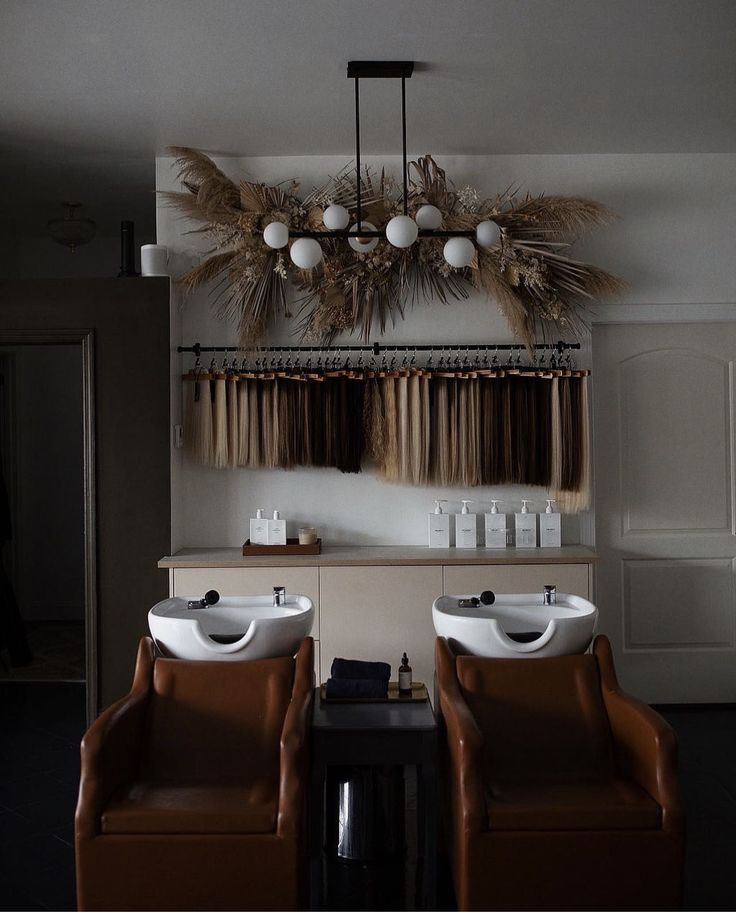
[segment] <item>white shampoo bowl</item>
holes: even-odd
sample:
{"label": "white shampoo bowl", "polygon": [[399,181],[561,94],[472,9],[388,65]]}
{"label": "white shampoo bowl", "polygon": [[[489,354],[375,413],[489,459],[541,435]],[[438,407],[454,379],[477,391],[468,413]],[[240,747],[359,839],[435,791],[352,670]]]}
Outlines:
{"label": "white shampoo bowl", "polygon": [[596,626],[598,611],[592,603],[576,595],[557,594],[556,604],[544,605],[542,594],[499,594],[492,605],[481,604],[476,607],[459,607],[459,601],[473,598],[470,596],[442,596],[434,602],[432,611],[435,630],[438,635],[448,638],[456,651],[480,656],[500,658],[548,657],[583,653],[589,645]]}
{"label": "white shampoo bowl", "polygon": [[314,606],[310,599],[301,595],[287,596],[283,604],[274,607],[271,596],[223,597],[214,605],[192,609],[188,608],[189,598],[170,598],[156,604],[149,612],[148,618],[151,635],[164,654],[172,657],[191,660],[234,661],[252,660],[278,656],[294,655],[303,639],[310,634],[314,617]]}

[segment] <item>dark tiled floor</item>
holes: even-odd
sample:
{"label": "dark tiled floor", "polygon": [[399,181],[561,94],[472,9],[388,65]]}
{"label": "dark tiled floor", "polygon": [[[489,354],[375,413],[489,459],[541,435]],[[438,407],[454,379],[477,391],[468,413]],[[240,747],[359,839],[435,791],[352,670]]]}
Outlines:
{"label": "dark tiled floor", "polygon": [[3,682],[0,686],[0,908],[4,910],[76,910],[75,898],[73,844],[73,820],[79,772],[79,742],[85,727],[85,697],[83,684],[47,682],[35,683]]}
{"label": "dark tiled floor", "polygon": [[[63,683],[0,683],[0,910],[75,910],[72,824],[78,778],[78,745],[84,726],[84,685]],[[674,710],[664,713],[679,735],[682,778],[688,814],[688,851],[686,873],[686,910],[734,910],[736,904],[736,710]]]}

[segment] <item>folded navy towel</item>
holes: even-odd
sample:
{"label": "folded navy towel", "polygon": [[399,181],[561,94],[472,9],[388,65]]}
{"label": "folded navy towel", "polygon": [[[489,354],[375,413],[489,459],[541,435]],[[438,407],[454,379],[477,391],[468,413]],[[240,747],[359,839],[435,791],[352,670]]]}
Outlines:
{"label": "folded navy towel", "polygon": [[329,678],[326,684],[325,694],[328,699],[355,699],[388,698],[388,680],[344,678],[343,679]]}
{"label": "folded navy towel", "polygon": [[355,679],[366,680],[371,679],[384,682],[388,682],[391,672],[390,664],[383,662],[371,662],[334,658],[331,669],[331,677],[338,679]]}

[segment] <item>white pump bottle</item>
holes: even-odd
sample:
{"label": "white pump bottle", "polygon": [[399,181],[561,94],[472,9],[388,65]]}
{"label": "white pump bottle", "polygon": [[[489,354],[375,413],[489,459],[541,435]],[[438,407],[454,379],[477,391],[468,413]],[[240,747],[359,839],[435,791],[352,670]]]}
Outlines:
{"label": "white pump bottle", "polygon": [[552,505],[556,499],[547,499],[547,506],[544,513],[539,513],[540,535],[540,547],[561,547],[561,515],[553,510]]}
{"label": "white pump bottle", "polygon": [[441,504],[446,503],[446,499],[434,499],[435,507],[434,512],[428,513],[428,547],[433,548],[450,548],[450,519],[449,515],[444,513]]}
{"label": "white pump bottle", "polygon": [[532,548],[537,546],[537,517],[536,513],[529,513],[528,507],[529,499],[522,499],[522,505],[521,512],[515,513],[515,525],[516,539],[515,544],[517,548]]}
{"label": "white pump bottle", "polygon": [[495,499],[491,499],[491,509],[490,513],[485,513],[485,544],[486,548],[505,548],[507,545],[507,517],[505,513],[499,513],[497,506],[499,500]]}
{"label": "white pump bottle", "polygon": [[456,548],[477,548],[477,514],[468,512],[468,504],[473,503],[472,499],[461,499],[462,507],[461,512],[455,515]]}

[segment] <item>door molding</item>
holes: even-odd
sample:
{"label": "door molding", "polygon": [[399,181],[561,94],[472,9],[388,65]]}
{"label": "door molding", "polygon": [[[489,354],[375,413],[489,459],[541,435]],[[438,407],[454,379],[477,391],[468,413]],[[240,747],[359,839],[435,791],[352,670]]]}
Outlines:
{"label": "door molding", "polygon": [[80,345],[82,361],[84,510],[85,573],[85,679],[87,722],[91,722],[97,715],[98,687],[98,615],[96,490],[94,357],[95,343],[95,333],[93,329],[18,330],[0,330],[0,345]]}

